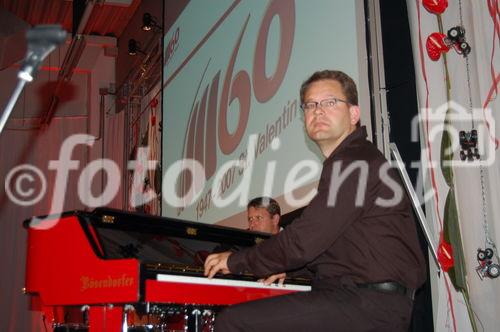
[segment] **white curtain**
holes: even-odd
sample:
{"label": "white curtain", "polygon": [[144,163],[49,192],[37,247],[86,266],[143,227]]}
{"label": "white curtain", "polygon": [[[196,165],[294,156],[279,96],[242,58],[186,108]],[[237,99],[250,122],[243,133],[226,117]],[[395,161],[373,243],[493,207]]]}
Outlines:
{"label": "white curtain", "polygon": [[[6,190],[0,191],[0,260],[3,266],[0,276],[0,331],[43,331],[41,317],[35,312],[29,310],[29,298],[21,292],[24,285],[26,257],[26,244],[27,233],[23,226],[23,221],[35,215],[43,215],[49,213],[52,201],[53,185],[55,181],[55,171],[48,170],[48,161],[58,159],[60,147],[65,138],[72,134],[86,132],[87,120],[85,116],[74,118],[54,118],[48,128],[41,130],[19,129],[30,127],[29,120],[27,125],[19,120],[9,121],[0,138],[0,154],[2,158],[0,165],[0,176],[3,185],[7,185],[7,177],[16,166],[25,165],[38,168],[46,182],[46,189],[39,202],[25,206],[16,203],[11,196],[16,194],[15,181],[24,175],[18,172],[16,176],[12,176],[10,181],[12,194],[8,194]],[[83,208],[77,196],[75,182],[76,176],[70,178],[64,199],[64,210],[81,209]],[[26,178],[21,183],[21,190],[27,193],[30,188],[36,191],[43,189],[39,181]],[[71,158],[79,161],[81,166],[86,164],[86,153],[84,149],[76,148]],[[26,202],[31,197],[17,195],[17,199]]]}
{"label": "white curtain", "polygon": [[[453,167],[455,192],[465,260],[467,278],[472,306],[479,331],[498,331],[498,314],[500,310],[500,279],[480,278],[476,272],[479,263],[476,257],[477,249],[500,244],[500,170],[498,142],[500,135],[500,87],[498,82],[500,78],[500,33],[499,28],[500,16],[498,0],[450,1],[448,7],[441,16],[444,34],[454,26],[464,25],[466,33],[465,37],[472,50],[468,57],[469,74],[468,78],[466,58],[452,48],[447,53],[447,64],[450,81],[451,103],[447,104],[446,70],[442,55],[438,61],[432,61],[427,53],[426,42],[429,35],[440,30],[437,15],[426,10],[421,0],[407,0],[416,74],[420,115],[435,114],[427,123],[419,127],[422,140],[422,162],[426,177],[426,192],[431,194],[426,201],[427,218],[434,233],[435,244],[439,243],[439,235],[443,228],[444,203],[449,188],[439,167],[430,168],[432,162],[439,162],[442,132],[439,127],[443,125],[445,111],[449,108],[454,116],[450,122],[454,131],[471,130],[472,117],[480,138],[479,145],[487,148],[481,151],[482,159],[491,160],[491,165],[481,167],[460,167],[459,148],[455,151],[454,160],[458,166]],[[455,291],[448,274],[438,274],[431,268],[434,321],[436,331],[468,331],[472,329],[462,295]],[[497,254],[492,261],[499,263]],[[491,110],[480,110],[485,106]],[[492,126],[488,130],[486,123]]]}
{"label": "white curtain", "polygon": [[[106,116],[104,134],[104,156],[114,161],[120,167],[121,180],[126,174],[126,164],[124,168],[124,115],[124,111],[119,113]],[[124,200],[123,194],[124,190],[122,181],[119,191],[112,201],[106,206],[119,209],[124,209],[123,198]]]}
{"label": "white curtain", "polygon": [[[59,159],[61,145],[70,135],[86,133],[88,125],[87,117],[55,117],[48,128],[27,130],[31,125],[29,120],[10,120],[0,139],[0,154],[2,158],[0,165],[0,178],[3,184],[10,183],[10,194],[5,190],[0,191],[0,259],[3,267],[0,276],[0,331],[44,331],[42,319],[36,311],[29,311],[29,297],[22,293],[26,260],[27,232],[23,227],[23,221],[33,216],[47,215],[50,211],[53,200],[56,171],[48,169],[49,161]],[[79,162],[79,170],[70,170],[63,199],[65,203],[60,211],[77,210],[86,210],[79,197],[77,187],[80,174],[87,164],[91,155],[101,156],[99,143],[94,141],[94,149],[99,149],[98,153],[93,154],[90,148],[85,145],[77,145],[71,155],[71,159]],[[16,196],[16,179],[22,178],[23,174],[35,174],[17,172],[15,176],[7,178],[14,168],[21,165],[39,169],[47,184],[39,202],[25,206],[19,204],[16,199],[27,201],[30,197]],[[123,160],[123,112],[119,114],[108,114],[105,119],[104,136],[104,157],[113,160],[122,170]],[[22,191],[26,192],[32,188],[35,192],[43,188],[39,181],[33,181],[26,177],[20,182]],[[122,208],[122,187],[108,207]],[[61,274],[64,268],[61,264]]]}

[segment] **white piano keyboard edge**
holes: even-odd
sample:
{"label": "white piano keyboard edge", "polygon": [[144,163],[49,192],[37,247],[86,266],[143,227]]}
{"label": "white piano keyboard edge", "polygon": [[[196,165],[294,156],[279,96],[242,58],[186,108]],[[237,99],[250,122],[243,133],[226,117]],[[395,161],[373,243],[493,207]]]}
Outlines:
{"label": "white piano keyboard edge", "polygon": [[271,289],[282,290],[305,291],[311,291],[311,286],[301,285],[288,284],[280,285],[274,283],[270,285],[265,285],[260,282],[248,281],[225,279],[215,279],[217,278],[210,279],[203,277],[182,276],[178,275],[158,274],[157,277],[157,281],[168,282],[175,282],[192,284],[209,285],[213,285],[235,287],[246,287],[250,288]]}

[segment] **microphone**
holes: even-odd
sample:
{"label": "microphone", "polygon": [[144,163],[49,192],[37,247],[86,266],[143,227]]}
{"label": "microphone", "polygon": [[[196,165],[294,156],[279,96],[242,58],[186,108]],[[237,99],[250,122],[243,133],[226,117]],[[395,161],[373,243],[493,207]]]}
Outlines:
{"label": "microphone", "polygon": [[43,61],[57,46],[65,41],[68,33],[62,29],[60,25],[40,25],[32,28],[26,33],[26,37],[28,44],[28,49],[26,58],[24,61],[18,74],[19,78],[27,82],[31,82],[33,80],[38,68]]}
{"label": "microphone", "polygon": [[60,25],[39,25],[30,29],[26,34],[26,38],[28,43],[27,50],[27,54],[18,73],[19,81],[13,93],[6,106],[0,119],[0,132],[1,134],[12,111],[19,96],[27,82],[33,81],[35,75],[40,65],[47,56],[51,52],[60,44],[65,41],[67,34],[61,27]]}
{"label": "microphone", "polygon": [[26,34],[26,38],[28,43],[45,43],[54,44],[58,45],[65,41],[67,35],[66,31],[62,30],[61,25],[39,25],[29,30]]}

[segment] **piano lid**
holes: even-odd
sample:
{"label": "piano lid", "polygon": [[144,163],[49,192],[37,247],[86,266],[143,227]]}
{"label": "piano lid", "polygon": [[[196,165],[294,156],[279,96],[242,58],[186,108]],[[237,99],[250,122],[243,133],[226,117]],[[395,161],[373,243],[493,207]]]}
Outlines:
{"label": "piano lid", "polygon": [[105,208],[99,208],[90,213],[79,213],[82,225],[97,255],[104,259],[137,258],[143,263],[153,263],[159,266],[187,266],[196,270],[202,269],[204,261],[208,254],[229,250],[238,250],[243,247],[252,246],[269,237],[269,235],[226,227],[186,221],[177,219],[160,217]]}

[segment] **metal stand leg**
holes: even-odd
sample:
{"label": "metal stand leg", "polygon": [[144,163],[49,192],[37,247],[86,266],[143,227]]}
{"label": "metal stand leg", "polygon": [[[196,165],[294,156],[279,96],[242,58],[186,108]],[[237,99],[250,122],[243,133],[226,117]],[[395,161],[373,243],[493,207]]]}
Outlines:
{"label": "metal stand leg", "polygon": [[395,143],[390,143],[390,147],[391,153],[398,167],[398,170],[403,181],[405,188],[407,192],[410,197],[413,207],[417,215],[420,226],[424,234],[426,240],[437,268],[438,272],[440,272],[440,265],[437,256],[437,251],[431,238],[430,233],[427,227],[427,221],[424,213],[422,209],[416,193],[413,187],[403,162],[400,154]]}

